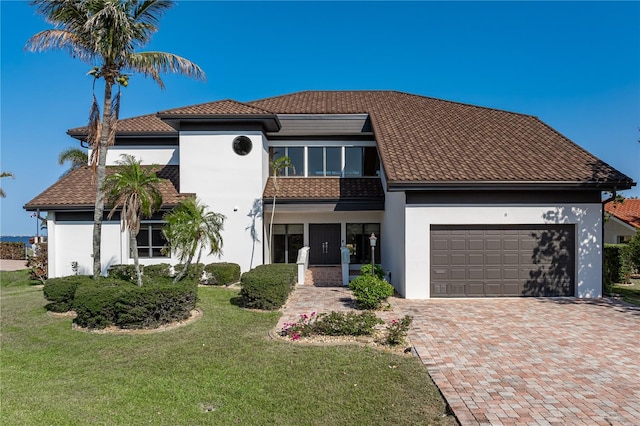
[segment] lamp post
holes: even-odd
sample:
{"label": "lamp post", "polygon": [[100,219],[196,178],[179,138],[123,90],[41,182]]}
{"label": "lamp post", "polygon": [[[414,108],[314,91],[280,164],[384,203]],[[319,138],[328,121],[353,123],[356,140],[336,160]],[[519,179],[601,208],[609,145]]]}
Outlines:
{"label": "lamp post", "polygon": [[371,273],[372,277],[374,276],[375,262],[375,248],[377,240],[377,239],[374,233],[371,233],[371,235],[369,238],[371,249]]}

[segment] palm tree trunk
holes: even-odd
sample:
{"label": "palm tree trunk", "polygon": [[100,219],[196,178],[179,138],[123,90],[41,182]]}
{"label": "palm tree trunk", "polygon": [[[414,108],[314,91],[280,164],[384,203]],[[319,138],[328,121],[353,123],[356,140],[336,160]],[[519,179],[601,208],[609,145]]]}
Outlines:
{"label": "palm tree trunk", "polygon": [[100,138],[98,145],[99,152],[96,173],[96,198],[94,208],[93,247],[93,277],[97,279],[101,274],[101,234],[104,209],[105,192],[103,188],[106,176],[106,167],[107,149],[109,141],[111,114],[111,109],[112,83],[108,78],[105,78],[105,85],[103,111],[102,128]]}
{"label": "palm tree trunk", "polygon": [[137,239],[135,234],[129,229],[130,241],[130,246],[132,251],[137,279],[138,286],[142,287],[143,283],[142,282],[142,274],[140,269],[137,243]]}
{"label": "palm tree trunk", "polygon": [[174,284],[180,281],[186,274],[195,254],[195,248],[196,250],[195,246],[190,252],[182,269],[175,277],[173,282]]}

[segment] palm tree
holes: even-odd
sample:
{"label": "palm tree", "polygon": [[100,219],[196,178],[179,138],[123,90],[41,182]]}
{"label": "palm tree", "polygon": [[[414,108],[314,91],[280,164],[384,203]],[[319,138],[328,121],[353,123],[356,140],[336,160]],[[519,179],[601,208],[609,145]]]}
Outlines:
{"label": "palm tree", "polygon": [[143,168],[133,155],[121,154],[122,159],[117,162],[118,166],[116,172],[106,178],[104,188],[108,202],[113,205],[107,218],[112,217],[116,210],[121,207],[122,232],[127,229],[129,233],[131,251],[133,255],[138,285],[142,287],[142,283],[137,244],[137,237],[140,227],[140,221],[143,216],[149,217],[162,206],[162,195],[159,187],[160,179],[156,175],[153,168]]}
{"label": "palm tree", "polygon": [[[163,13],[173,6],[174,2],[162,0],[32,0],[31,5],[35,7],[35,11],[56,27],[35,34],[27,41],[26,48],[32,51],[43,51],[55,49],[66,50],[73,56],[95,66],[89,73],[97,80],[104,79],[104,91],[102,119],[95,93],[90,111],[87,141],[91,147],[91,164],[95,171],[96,195],[94,210],[93,251],[93,272],[96,279],[101,273],[101,234],[105,194],[103,188],[106,175],[107,148],[114,143],[120,103],[120,86],[128,86],[129,73],[139,73],[156,81],[160,87],[165,88],[159,73],[172,72],[204,80],[205,74],[197,65],[182,57],[169,53],[153,51],[137,53],[136,48],[144,47],[158,29],[157,24]],[[113,85],[118,85],[117,93],[113,93]]]}
{"label": "palm tree", "polygon": [[70,163],[70,168],[62,174],[61,178],[66,175],[72,171],[77,169],[83,166],[88,164],[88,156],[87,152],[82,149],[78,148],[71,147],[64,150],[59,154],[58,159],[58,164],[63,165],[68,162]]}
{"label": "palm tree", "polygon": [[223,242],[221,234],[226,217],[219,213],[207,211],[208,206],[200,202],[196,197],[192,196],[184,200],[175,209],[164,216],[166,223],[163,231],[171,249],[178,257],[184,266],[174,279],[174,283],[180,281],[185,275],[197,251],[196,265],[200,260],[203,249],[210,248],[209,254],[221,255]]}
{"label": "palm tree", "polygon": [[272,205],[272,209],[270,221],[269,234],[269,250],[271,259],[273,259],[273,224],[276,207],[276,200],[278,189],[278,185],[277,178],[282,172],[288,168],[293,167],[290,157],[286,156],[282,156],[271,162],[270,166],[273,173],[273,181],[274,189]]}
{"label": "palm tree", "polygon": [[[14,178],[14,176],[12,172],[0,172],[0,178],[11,177],[9,178]],[[6,194],[2,188],[0,188],[0,198],[5,198],[6,196]]]}

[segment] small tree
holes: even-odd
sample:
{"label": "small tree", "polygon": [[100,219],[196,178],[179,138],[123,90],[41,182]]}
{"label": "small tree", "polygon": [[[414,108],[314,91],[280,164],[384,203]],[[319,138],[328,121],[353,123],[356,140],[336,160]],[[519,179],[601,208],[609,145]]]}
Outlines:
{"label": "small tree", "polygon": [[630,282],[630,275],[640,272],[640,230],[638,230],[629,242],[621,247],[620,254],[621,271],[625,282]]}
{"label": "small tree", "polygon": [[122,207],[121,230],[129,229],[130,245],[134,261],[138,285],[142,287],[142,275],[140,270],[137,243],[137,237],[140,227],[141,216],[149,217],[162,206],[162,196],[159,186],[160,180],[151,168],[143,168],[138,160],[130,155],[122,154],[122,160],[118,161],[117,172],[105,178],[105,190],[108,202],[112,204],[112,208],[108,216],[109,220],[118,208]]}
{"label": "small tree", "polygon": [[270,166],[273,173],[273,181],[274,189],[272,207],[269,230],[269,250],[271,258],[273,258],[273,224],[276,207],[276,201],[278,189],[278,184],[277,177],[284,171],[288,168],[293,167],[290,157],[286,156],[282,156],[270,163]]}
{"label": "small tree", "polygon": [[163,232],[169,244],[169,249],[178,256],[180,261],[184,266],[174,279],[175,284],[185,276],[197,252],[197,259],[196,263],[200,263],[200,259],[203,249],[209,248],[209,254],[221,255],[223,242],[221,234],[226,217],[221,214],[207,211],[208,206],[200,202],[196,197],[192,196],[180,203],[175,209],[164,216],[166,223]]}

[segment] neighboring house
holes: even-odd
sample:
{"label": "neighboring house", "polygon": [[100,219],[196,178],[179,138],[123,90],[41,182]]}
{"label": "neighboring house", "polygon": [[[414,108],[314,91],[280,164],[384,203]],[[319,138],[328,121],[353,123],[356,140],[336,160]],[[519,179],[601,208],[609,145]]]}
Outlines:
{"label": "neighboring house", "polygon": [[[508,296],[562,296],[595,297],[601,296],[603,210],[600,192],[628,189],[636,184],[628,177],[602,162],[535,117],[526,115],[393,91],[307,91],[244,103],[226,100],[178,108],[119,121],[115,145],[109,149],[108,163],[113,164],[122,153],[133,154],[145,164],[162,164],[164,210],[170,209],[186,194],[195,194],[214,211],[225,214],[223,260],[240,264],[243,271],[270,262],[295,262],[299,248],[308,245],[311,265],[340,264],[340,246],[350,248],[352,268],[370,261],[369,234],[379,237],[375,255],[399,293],[406,298]],[[47,210],[51,277],[71,274],[71,261],[78,261],[84,274],[91,271],[93,185],[89,168],[71,172],[24,206],[28,210]],[[177,262],[162,251],[162,214],[145,221],[137,240],[143,263]],[[121,234],[118,217],[103,224],[103,270],[112,264],[131,263],[127,236]],[[273,247],[270,253],[268,232],[275,183],[268,164],[283,154],[290,157],[294,166],[278,178]],[[84,142],[88,129],[69,129],[70,136]],[[218,260],[209,256],[204,263]]]}
{"label": "neighboring house", "polygon": [[640,230],[640,199],[625,199],[622,202],[610,201],[604,205],[607,217],[605,221],[604,230],[604,243],[624,243],[630,241],[633,236]]}

